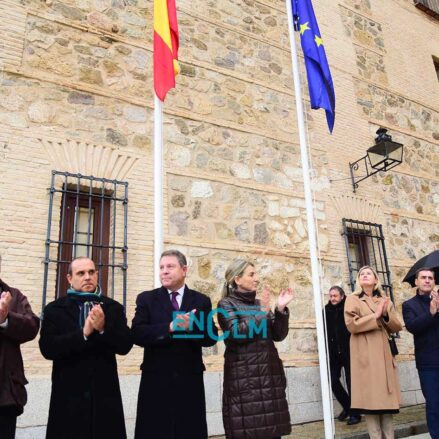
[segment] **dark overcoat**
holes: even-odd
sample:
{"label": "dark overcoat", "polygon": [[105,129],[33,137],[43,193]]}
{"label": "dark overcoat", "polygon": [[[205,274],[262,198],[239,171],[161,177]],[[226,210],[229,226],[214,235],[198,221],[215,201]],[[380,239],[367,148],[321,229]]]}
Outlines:
{"label": "dark overcoat", "polygon": [[79,326],[79,307],[72,298],[62,297],[47,305],[44,310],[39,345],[45,359],[53,360],[52,381],[52,390],[46,439],[126,439],[125,423],[117,370],[117,366],[115,354],[126,355],[132,347],[132,340],[122,305],[108,297],[101,297],[102,306],[105,316],[105,328],[102,335],[95,331],[86,341]]}
{"label": "dark overcoat", "polygon": [[[286,378],[282,362],[273,341],[281,341],[287,336],[289,313],[287,307],[283,313],[276,310],[275,313],[262,313],[258,316],[253,314],[256,309],[260,309],[260,302],[248,293],[234,292],[219,302],[218,307],[221,311],[217,316],[222,330],[228,335],[225,339],[226,348],[225,355],[223,393],[223,422],[227,439],[268,439],[289,434],[291,430],[290,418],[286,396]],[[254,327],[265,328],[266,332],[257,333]]]}
{"label": "dark overcoat", "polygon": [[[164,287],[141,293],[137,298],[137,305],[132,327],[134,343],[144,348],[141,379],[138,400],[135,439],[207,439],[207,431],[205,399],[203,378],[204,366],[202,358],[202,347],[213,346],[216,342],[217,330],[210,316],[212,306],[210,298],[185,286],[181,310],[187,312],[197,309],[196,313],[203,324],[203,329],[194,326],[192,331],[171,334],[168,329],[173,317],[173,310],[168,291]],[[192,338],[175,338],[176,334]],[[209,337],[208,328],[213,336]]]}
{"label": "dark overcoat", "polygon": [[20,349],[20,345],[35,338],[39,329],[39,318],[33,313],[30,305],[27,299],[18,289],[10,287],[0,280],[0,292],[7,291],[11,292],[12,299],[9,306],[8,321],[8,326],[4,329],[0,329],[0,407],[11,406],[15,407],[17,415],[23,413],[23,408],[27,401],[27,395],[25,387],[27,381],[24,374],[23,362]]}
{"label": "dark overcoat", "polygon": [[329,357],[331,364],[335,363],[344,362],[345,358],[349,363],[350,355],[350,350],[349,346],[350,342],[350,333],[347,328],[344,318],[344,308],[346,299],[345,295],[342,300],[338,304],[334,305],[330,302],[325,306],[326,324]]}

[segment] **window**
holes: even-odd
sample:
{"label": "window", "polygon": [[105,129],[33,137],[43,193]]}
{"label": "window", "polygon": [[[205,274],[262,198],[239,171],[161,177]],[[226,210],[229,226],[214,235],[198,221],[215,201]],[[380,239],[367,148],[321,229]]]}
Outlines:
{"label": "window", "polygon": [[426,13],[437,19],[439,19],[439,0],[414,0],[415,4],[416,7],[422,10]]}
{"label": "window", "polygon": [[76,257],[85,256],[92,258],[99,272],[99,281],[103,294],[114,297],[115,291],[122,292],[122,302],[126,304],[127,239],[127,221],[128,183],[119,181],[63,172],[53,171],[51,185],[46,246],[43,294],[43,306],[45,305],[49,285],[54,285],[54,299],[65,295],[68,287],[66,276],[70,262]]}
{"label": "window", "polygon": [[382,225],[365,222],[344,219],[342,220],[343,228],[343,233],[347,254],[351,289],[354,291],[355,287],[355,282],[359,269],[365,265],[369,265],[375,269],[381,281],[383,288],[393,301],[393,293],[391,283],[391,275],[387,259],[384,236],[382,230]]}
{"label": "window", "polygon": [[105,294],[108,287],[108,272],[110,207],[109,198],[105,198],[93,193],[89,194],[77,191],[78,187],[71,187],[66,191],[62,193],[60,227],[58,251],[57,272],[57,297],[64,295],[68,287],[68,283],[66,278],[69,262],[76,257],[85,256],[90,257],[96,263],[96,267],[99,271],[99,282]]}

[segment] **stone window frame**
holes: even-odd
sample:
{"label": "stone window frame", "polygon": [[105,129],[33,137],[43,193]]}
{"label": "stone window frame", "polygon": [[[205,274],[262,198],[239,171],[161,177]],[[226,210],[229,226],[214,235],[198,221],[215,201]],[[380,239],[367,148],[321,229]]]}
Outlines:
{"label": "stone window frame", "polygon": [[394,298],[391,277],[391,273],[388,261],[382,224],[343,218],[342,223],[343,230],[342,234],[344,238],[349,271],[349,281],[352,291],[354,291],[356,278],[359,269],[364,265],[368,265],[374,268],[380,278],[383,288],[394,303]]}
{"label": "stone window frame", "polygon": [[[78,255],[86,255],[93,259],[99,272],[99,283],[103,288],[103,293],[113,298],[115,291],[115,277],[120,274],[122,278],[122,294],[124,307],[126,306],[127,284],[127,264],[128,250],[127,241],[128,223],[128,182],[53,170],[49,192],[47,235],[45,246],[43,296],[43,309],[46,302],[50,266],[56,270],[55,291],[54,299],[63,296],[66,290],[66,276],[69,264],[77,255],[79,247],[87,251],[80,251]],[[78,213],[82,209],[86,209],[88,217],[87,222],[86,243],[77,242],[78,232]],[[122,226],[116,223],[118,218],[122,218]]]}

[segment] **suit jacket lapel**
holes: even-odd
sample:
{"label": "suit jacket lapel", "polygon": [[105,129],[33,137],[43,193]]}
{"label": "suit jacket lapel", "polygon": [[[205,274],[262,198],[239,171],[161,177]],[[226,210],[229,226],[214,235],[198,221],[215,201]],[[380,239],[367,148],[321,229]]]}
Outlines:
{"label": "suit jacket lapel", "polygon": [[192,311],[194,308],[195,295],[194,294],[186,285],[185,287],[182,304],[181,305],[180,310],[187,312]]}
{"label": "suit jacket lapel", "polygon": [[[185,287],[182,303],[180,307],[180,311],[188,312],[194,309],[194,305],[195,297],[194,293],[186,286]],[[174,311],[169,295],[168,290],[162,286],[158,293],[158,301],[163,308],[172,315]]]}
{"label": "suit jacket lapel", "polygon": [[169,295],[168,290],[162,286],[159,291],[158,294],[157,300],[158,302],[166,312],[172,315],[173,311],[174,311]]}

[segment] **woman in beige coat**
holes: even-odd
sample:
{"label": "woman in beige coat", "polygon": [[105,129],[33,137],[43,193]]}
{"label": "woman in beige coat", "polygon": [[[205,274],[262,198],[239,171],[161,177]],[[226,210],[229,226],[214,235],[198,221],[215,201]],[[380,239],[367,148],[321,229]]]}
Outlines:
{"label": "woman in beige coat", "polygon": [[347,297],[344,312],[346,325],[351,334],[350,342],[351,374],[351,408],[354,413],[366,414],[366,422],[369,434],[371,439],[394,439],[392,413],[398,413],[400,404],[400,387],[396,363],[391,353],[388,340],[388,334],[400,331],[402,326],[399,320],[394,306],[382,290],[381,284],[376,272],[369,266],[360,268],[356,282],[356,289],[353,294]]}

